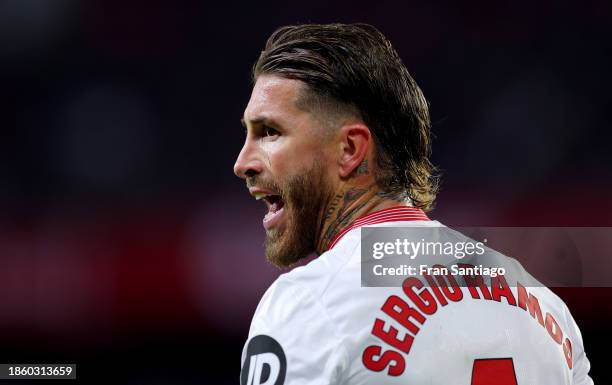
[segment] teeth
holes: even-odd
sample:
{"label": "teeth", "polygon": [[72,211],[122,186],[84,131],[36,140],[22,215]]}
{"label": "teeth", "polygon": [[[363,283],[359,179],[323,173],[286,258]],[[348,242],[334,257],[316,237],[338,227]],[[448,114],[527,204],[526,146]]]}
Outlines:
{"label": "teeth", "polygon": [[268,195],[264,193],[255,193],[254,196],[256,200],[260,200],[266,197]]}

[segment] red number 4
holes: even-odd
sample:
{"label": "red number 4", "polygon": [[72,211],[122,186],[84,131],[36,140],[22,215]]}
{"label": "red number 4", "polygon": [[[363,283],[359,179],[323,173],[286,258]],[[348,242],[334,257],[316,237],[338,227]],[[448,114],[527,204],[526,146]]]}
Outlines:
{"label": "red number 4", "polygon": [[497,358],[495,359],[475,359],[473,364],[471,385],[517,385],[517,381],[512,358]]}

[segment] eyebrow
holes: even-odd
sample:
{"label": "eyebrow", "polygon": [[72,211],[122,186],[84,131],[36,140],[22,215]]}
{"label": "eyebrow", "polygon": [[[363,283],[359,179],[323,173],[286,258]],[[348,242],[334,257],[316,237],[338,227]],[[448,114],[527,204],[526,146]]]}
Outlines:
{"label": "eyebrow", "polygon": [[[262,124],[272,126],[279,126],[279,124],[275,121],[269,118],[265,117],[257,117],[257,118],[249,120],[249,123],[251,123],[251,125],[255,125]],[[241,118],[240,121],[242,126],[246,128],[248,127],[244,118]]]}

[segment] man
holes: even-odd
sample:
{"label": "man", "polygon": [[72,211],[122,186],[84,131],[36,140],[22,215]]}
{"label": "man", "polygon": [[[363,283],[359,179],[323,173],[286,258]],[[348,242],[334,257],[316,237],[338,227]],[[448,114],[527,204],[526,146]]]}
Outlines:
{"label": "man", "polygon": [[278,29],[269,39],[253,69],[254,87],[243,120],[248,134],[233,171],[245,181],[252,196],[267,203],[268,211],[264,218],[267,258],[278,267],[289,267],[313,252],[320,257],[283,275],[267,290],[256,311],[242,356],[241,385],[310,384],[591,384],[580,333],[563,302],[546,288],[513,287],[513,292],[480,286],[482,300],[476,300],[477,291],[466,287],[454,292],[407,281],[402,288],[362,288],[360,281],[360,231],[362,227],[408,226],[425,228],[442,226],[426,217],[436,197],[435,169],[430,162],[430,119],[426,100],[387,39],[373,27],[364,24],[294,25]]}

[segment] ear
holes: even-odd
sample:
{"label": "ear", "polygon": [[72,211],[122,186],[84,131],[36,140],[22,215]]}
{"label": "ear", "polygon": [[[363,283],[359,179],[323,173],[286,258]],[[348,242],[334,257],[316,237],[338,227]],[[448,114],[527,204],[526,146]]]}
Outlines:
{"label": "ear", "polygon": [[357,169],[367,155],[370,147],[371,140],[372,140],[370,131],[368,127],[361,123],[354,124],[346,125],[340,129],[340,157],[338,162],[340,167],[339,170],[339,176],[342,178],[347,178]]}

